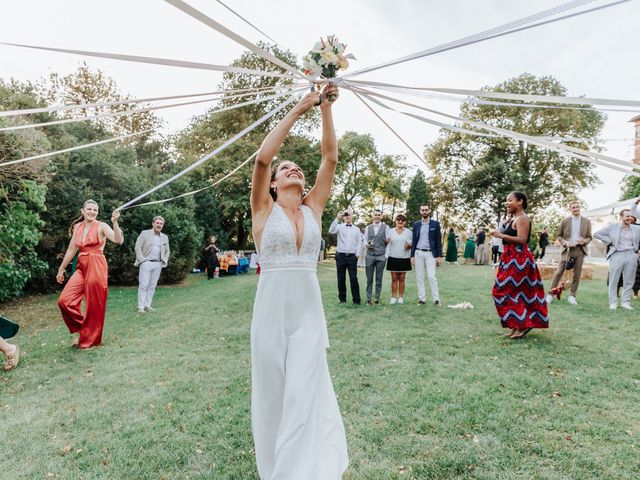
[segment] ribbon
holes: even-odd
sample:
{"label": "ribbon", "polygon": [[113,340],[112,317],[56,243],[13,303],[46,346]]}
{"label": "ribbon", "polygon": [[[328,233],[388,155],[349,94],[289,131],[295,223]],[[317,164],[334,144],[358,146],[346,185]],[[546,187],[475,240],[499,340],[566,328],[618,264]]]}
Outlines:
{"label": "ribbon", "polygon": [[254,70],[245,68],[225,66],[196,62],[192,62],[154,57],[139,56],[109,53],[78,50],[57,48],[2,42],[0,42],[0,45],[14,46],[33,49],[86,56],[142,63],[195,69],[228,72],[234,73],[281,78],[292,78],[292,76],[271,71]]}
{"label": "ribbon", "polygon": [[[16,125],[0,128],[0,132],[6,131],[10,131],[54,125],[72,123],[111,117],[129,116],[145,112],[188,105],[217,101],[221,99],[205,99],[158,106],[154,106],[122,112],[111,112],[90,116],[57,120],[33,124]],[[282,92],[273,95],[217,109],[208,113],[217,113],[235,109],[274,99],[282,96]],[[242,95],[226,97],[228,99],[246,96],[247,94]]]}
{"label": "ribbon", "polygon": [[117,210],[121,210],[133,204],[152,193],[188,173],[219,153],[232,144],[283,109],[295,100],[296,93],[287,100],[278,106],[226,141],[221,145],[211,152],[168,179],[165,180],[159,184],[117,208]]}
{"label": "ribbon", "polygon": [[[397,110],[370,96],[373,95],[399,103],[407,105],[468,124],[481,129],[486,130],[500,134],[504,136],[527,142],[555,151],[574,158],[623,172],[630,175],[640,177],[640,174],[632,170],[627,169],[636,167],[632,163],[621,160],[594,152],[592,152],[565,145],[558,144],[535,137],[492,126],[467,119],[454,116],[441,112],[416,105],[379,94],[358,89],[364,97],[377,104],[383,107],[421,121],[435,125],[439,123],[425,117],[411,113]],[[452,129],[447,124],[439,124],[444,126],[443,128]],[[621,165],[625,167],[624,169],[609,163]],[[595,157],[606,161],[602,162],[594,159]]]}
{"label": "ribbon", "polygon": [[79,150],[116,141],[122,140],[153,131],[149,129],[150,130],[146,130],[125,135],[91,143],[68,148],[60,150],[37,155],[20,159],[14,160],[8,162],[0,163],[0,167],[6,166],[19,163],[55,156],[61,154]]}
{"label": "ribbon", "polygon": [[594,0],[579,0],[569,2],[553,8],[494,28],[483,32],[425,50],[394,60],[389,61],[370,67],[358,70],[344,76],[346,78],[384,68],[416,59],[421,58],[468,45],[533,28],[602,9],[630,1],[632,0],[620,0],[601,6],[540,22],[533,24],[531,22],[554,15],[567,10],[592,2]]}
{"label": "ribbon", "polygon": [[[360,81],[350,81],[350,83],[354,83],[383,88],[392,88],[401,91],[418,91],[441,92],[462,95],[467,95],[475,97],[514,100],[529,102],[537,102],[580,105],[599,105],[622,106],[640,107],[640,101],[634,100],[625,100],[602,98],[580,97],[573,97],[546,95],[522,94],[465,89],[422,87],[413,87],[393,85],[380,82]],[[515,104],[505,104],[508,105],[517,105]]]}
{"label": "ribbon", "polygon": [[239,14],[220,0],[217,0],[217,2],[236,16],[242,20],[253,28],[274,43],[284,50],[286,49],[275,40],[253,24],[248,20]]}
{"label": "ribbon", "polygon": [[[279,87],[272,87],[250,88],[231,90],[222,90],[211,92],[190,94],[169,96],[140,98],[141,99],[130,99],[114,101],[52,106],[36,108],[4,111],[0,111],[0,117],[16,116],[41,113],[48,113],[66,110],[71,110],[95,108],[128,104],[134,104],[146,102],[170,100],[205,96],[220,95],[226,95],[230,93],[253,92],[274,90]],[[302,86],[297,84],[292,87]],[[225,99],[230,97],[221,97]]]}
{"label": "ribbon", "polygon": [[164,0],[166,2],[197,20],[247,48],[252,52],[268,60],[299,78],[305,79],[307,78],[291,66],[265,50],[258,47],[249,41],[225,27],[198,10],[181,0]]}
{"label": "ribbon", "polygon": [[[474,97],[461,98],[456,96],[433,93],[429,91],[418,89],[418,87],[406,87],[378,82],[360,81],[350,80],[344,83],[360,86],[362,85],[381,90],[422,97],[459,103],[465,102],[476,105],[488,105],[510,107],[541,109],[558,109],[581,110],[593,110],[594,108],[600,111],[615,112],[623,112],[634,113],[638,111],[637,109],[605,108],[562,105],[543,105],[532,103],[522,103],[504,102],[489,100],[484,100]],[[564,97],[560,96],[560,98],[574,98],[577,100],[583,100],[583,97]],[[545,95],[541,97],[547,98]]]}
{"label": "ribbon", "polygon": [[181,198],[194,195],[208,189],[216,186],[226,179],[234,174],[250,161],[257,155],[258,151],[256,151],[249,157],[234,169],[213,183],[202,188],[188,192],[172,197],[138,204],[123,208],[120,210],[124,210],[139,207],[150,205],[165,203],[171,201]]}
{"label": "ribbon", "polygon": [[394,135],[413,153],[420,161],[426,164],[425,159],[414,150],[396,131],[359,95],[356,91],[352,90],[352,91],[357,98],[376,116]]}

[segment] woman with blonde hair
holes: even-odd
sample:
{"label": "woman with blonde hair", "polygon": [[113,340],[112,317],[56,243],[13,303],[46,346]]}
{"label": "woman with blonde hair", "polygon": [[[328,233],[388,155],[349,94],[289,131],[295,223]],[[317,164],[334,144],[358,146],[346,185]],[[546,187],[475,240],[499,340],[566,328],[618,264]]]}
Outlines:
{"label": "woman with blonde hair", "polygon": [[[63,318],[71,334],[79,333],[77,348],[89,348],[101,344],[105,316],[108,291],[108,267],[103,251],[104,246],[108,240],[120,245],[124,240],[123,234],[118,224],[120,213],[117,209],[111,215],[113,229],[107,224],[96,220],[100,209],[94,200],[86,200],[81,209],[81,216],[73,222],[69,230],[71,239],[56,277],[57,283],[64,284],[66,268],[78,251],[77,268],[65,286],[57,302]],[[85,313],[80,309],[83,298],[85,302]]]}

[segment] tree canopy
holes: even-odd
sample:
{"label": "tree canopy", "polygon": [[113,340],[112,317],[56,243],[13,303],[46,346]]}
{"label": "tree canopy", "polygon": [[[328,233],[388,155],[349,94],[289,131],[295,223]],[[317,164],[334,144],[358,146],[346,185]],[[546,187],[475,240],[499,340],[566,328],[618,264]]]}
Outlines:
{"label": "tree canopy", "polygon": [[[425,157],[434,174],[429,180],[434,206],[440,209],[447,217],[473,219],[494,223],[503,212],[506,195],[512,190],[526,191],[532,213],[551,204],[563,204],[576,196],[579,190],[594,185],[597,181],[590,163],[566,158],[558,154],[528,143],[508,138],[490,136],[486,137],[442,130],[440,138],[426,149]],[[562,143],[585,149],[598,149],[597,138],[607,117],[585,104],[576,109],[554,108],[509,107],[466,102],[461,107],[460,117],[538,137],[563,137]],[[549,76],[538,77],[526,73],[484,90],[502,92],[565,96],[566,90],[559,81]]]}

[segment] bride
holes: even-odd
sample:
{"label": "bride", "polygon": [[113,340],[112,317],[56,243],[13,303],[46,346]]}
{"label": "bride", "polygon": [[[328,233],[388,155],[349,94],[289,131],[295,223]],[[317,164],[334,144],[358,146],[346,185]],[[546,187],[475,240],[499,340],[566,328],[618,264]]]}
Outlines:
{"label": "bride", "polygon": [[[260,257],[261,272],[256,293],[251,331],[252,377],[252,424],[258,472],[261,480],[339,480],[348,465],[345,432],[329,373],[326,356],[328,338],[316,268],[321,236],[321,216],[329,196],[337,163],[337,146],[332,115],[332,104],[327,98],[337,99],[339,88],[327,84],[321,93],[309,92],[265,138],[257,155],[253,173],[251,199],[253,234]],[[296,121],[316,104],[320,106],[322,121],[322,159],[314,187],[304,197],[305,177],[299,166],[290,161],[282,161],[271,170],[271,163]]]}

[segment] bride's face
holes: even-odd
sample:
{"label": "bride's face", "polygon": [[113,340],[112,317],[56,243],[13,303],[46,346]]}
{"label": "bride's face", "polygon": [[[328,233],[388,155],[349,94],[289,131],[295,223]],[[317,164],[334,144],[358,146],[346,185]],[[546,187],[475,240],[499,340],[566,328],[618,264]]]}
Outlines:
{"label": "bride's face", "polygon": [[277,168],[275,179],[272,183],[276,188],[277,190],[294,185],[304,189],[305,183],[304,174],[298,165],[292,162],[287,161],[283,161]]}

